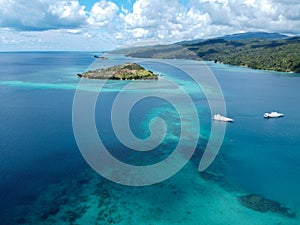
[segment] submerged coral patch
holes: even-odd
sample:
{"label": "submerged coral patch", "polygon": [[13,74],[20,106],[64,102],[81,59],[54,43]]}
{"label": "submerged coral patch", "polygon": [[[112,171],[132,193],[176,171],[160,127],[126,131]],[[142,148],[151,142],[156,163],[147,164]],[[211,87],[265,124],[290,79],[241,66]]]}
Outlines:
{"label": "submerged coral patch", "polygon": [[242,205],[248,208],[252,209],[256,211],[263,212],[267,212],[269,211],[284,215],[285,216],[292,218],[296,217],[296,213],[294,212],[290,212],[290,209],[281,205],[279,202],[264,198],[264,197],[255,194],[251,194],[249,195],[241,196],[239,199]]}

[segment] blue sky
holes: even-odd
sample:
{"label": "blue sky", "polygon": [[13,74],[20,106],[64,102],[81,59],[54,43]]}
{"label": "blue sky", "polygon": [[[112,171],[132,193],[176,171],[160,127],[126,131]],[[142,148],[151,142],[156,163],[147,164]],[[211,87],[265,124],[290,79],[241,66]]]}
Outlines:
{"label": "blue sky", "polygon": [[[133,5],[134,0],[114,0],[111,2],[113,2],[120,7],[122,7],[122,6],[128,9],[131,9]],[[89,11],[90,11],[92,7],[97,1],[98,0],[80,0],[79,2],[83,5],[87,7],[85,8]]]}
{"label": "blue sky", "polygon": [[276,32],[291,35],[300,35],[300,7],[299,0],[175,0],[71,0],[31,0],[29,5],[27,0],[0,0],[1,9],[0,14],[0,51],[21,50],[86,50],[90,51],[108,50],[124,46],[128,47],[138,45],[170,43],[185,40],[214,37],[241,32],[254,31]]}

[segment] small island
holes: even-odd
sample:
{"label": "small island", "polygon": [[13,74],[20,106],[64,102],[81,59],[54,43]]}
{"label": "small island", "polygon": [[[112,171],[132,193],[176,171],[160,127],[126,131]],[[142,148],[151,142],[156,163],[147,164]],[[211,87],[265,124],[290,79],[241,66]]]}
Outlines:
{"label": "small island", "polygon": [[102,56],[94,55],[94,58],[101,60],[108,60],[108,58]]}
{"label": "small island", "polygon": [[98,69],[86,72],[81,74],[77,74],[77,76],[81,78],[97,79],[101,79],[122,80],[157,80],[158,76],[151,71],[147,70],[143,67],[138,64],[134,63],[127,63],[125,64],[119,65],[106,68]]}

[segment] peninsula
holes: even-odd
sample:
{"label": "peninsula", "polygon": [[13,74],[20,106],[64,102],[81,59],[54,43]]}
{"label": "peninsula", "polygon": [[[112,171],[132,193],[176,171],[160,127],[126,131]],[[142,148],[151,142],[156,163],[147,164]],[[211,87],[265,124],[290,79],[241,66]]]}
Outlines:
{"label": "peninsula", "polygon": [[125,64],[119,65],[106,68],[98,69],[86,72],[81,74],[77,74],[77,76],[81,78],[98,79],[102,79],[121,80],[154,80],[158,79],[158,76],[156,75],[151,71],[147,70],[143,67],[138,64],[134,63],[127,63]]}
{"label": "peninsula", "polygon": [[185,41],[173,44],[165,45],[146,46],[113,51],[113,53],[123,54],[129,57],[144,58],[181,59],[185,59],[211,61],[232,65],[248,67],[255,69],[300,73],[300,37],[287,37],[273,34],[263,33],[263,37],[261,33],[248,33],[244,34],[236,35],[205,40],[201,40]]}

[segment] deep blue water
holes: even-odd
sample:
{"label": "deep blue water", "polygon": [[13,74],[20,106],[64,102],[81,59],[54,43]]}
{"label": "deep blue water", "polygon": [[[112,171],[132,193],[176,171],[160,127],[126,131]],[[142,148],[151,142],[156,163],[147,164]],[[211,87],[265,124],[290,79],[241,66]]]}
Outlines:
{"label": "deep blue water", "polygon": [[[30,205],[49,185],[71,178],[89,167],[82,157],[75,142],[72,127],[72,107],[75,90],[78,80],[75,74],[86,70],[94,62],[93,53],[77,52],[22,52],[18,53],[0,53],[0,196],[0,218],[7,222],[20,213],[20,205]],[[217,64],[208,63],[219,82],[225,97],[228,115],[236,120],[228,125],[224,143],[217,159],[210,170],[221,171],[226,181],[244,192],[256,193],[300,209],[300,203],[300,104],[300,75],[274,72],[259,71]],[[129,163],[138,165],[154,163],[167,157],[177,143],[170,137],[166,137],[158,153],[140,153],[128,158],[130,151],[122,146],[114,135],[109,120],[109,107],[117,93],[112,91],[103,94],[103,101],[97,110],[105,110],[95,119],[104,127],[98,127],[106,145],[110,147],[113,155]],[[133,133],[142,138],[149,135],[149,130],[144,128],[151,118],[159,114],[170,124],[170,130],[173,136],[179,135],[174,126],[178,121],[177,114],[173,114],[172,107],[163,101],[149,98],[139,104],[133,109],[130,120]],[[191,96],[195,102],[204,102],[197,107],[201,123],[201,132],[204,137],[208,135],[211,121],[209,109],[200,89],[198,94],[192,91]],[[186,87],[187,90],[194,90],[190,80],[178,71],[167,68],[160,64],[144,62],[145,66],[155,71],[163,71],[166,77]],[[262,113],[274,110],[285,113],[284,118],[265,120]],[[203,137],[198,144],[197,153],[200,154],[207,141]],[[110,90],[117,90],[127,83],[108,84]],[[115,57],[106,64],[129,61],[122,57]]]}
{"label": "deep blue water", "polygon": [[[225,93],[225,95],[228,113],[235,118],[236,123],[227,130],[227,136],[230,142],[223,152],[229,158],[228,162],[230,165],[225,170],[234,183],[237,183],[246,190],[258,193],[286,202],[292,202],[299,205],[300,201],[299,183],[300,173],[300,140],[299,136],[300,132],[300,124],[297,118],[300,112],[300,106],[296,103],[300,97],[299,88],[300,76],[293,74],[259,71],[218,65],[213,68]],[[285,113],[285,117],[277,120],[270,120],[262,118],[261,113],[273,110],[281,111]]]}
{"label": "deep blue water", "polygon": [[26,82],[31,83],[47,82],[58,83],[72,83],[76,82],[76,76],[74,79],[74,73],[81,71],[90,63],[91,54],[65,53],[1,53],[0,62],[1,78],[1,82],[18,82],[22,81],[21,86],[1,84],[0,91],[0,102],[1,107],[0,118],[0,131],[1,135],[0,139],[1,159],[0,168],[1,179],[0,184],[1,214],[9,213],[5,217],[11,217],[18,208],[18,204],[26,201],[31,202],[37,197],[40,191],[48,185],[75,174],[86,166],[85,162],[81,159],[79,151],[76,151],[76,143],[73,136],[71,119],[72,113],[72,102],[74,91],[70,90],[51,89],[44,86],[37,88],[26,86]]}

